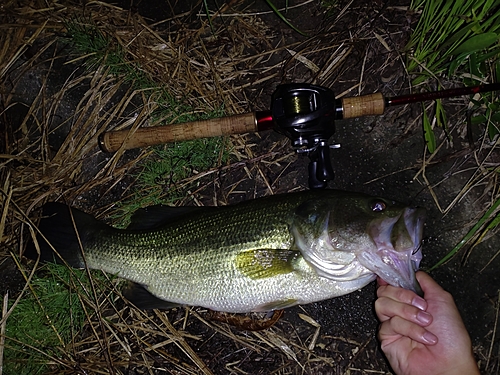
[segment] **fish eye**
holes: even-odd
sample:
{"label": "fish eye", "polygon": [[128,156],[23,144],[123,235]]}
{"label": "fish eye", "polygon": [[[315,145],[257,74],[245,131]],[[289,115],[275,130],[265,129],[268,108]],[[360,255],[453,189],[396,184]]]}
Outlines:
{"label": "fish eye", "polygon": [[386,208],[386,203],[382,201],[376,201],[371,204],[371,208],[373,212],[381,212],[385,210]]}

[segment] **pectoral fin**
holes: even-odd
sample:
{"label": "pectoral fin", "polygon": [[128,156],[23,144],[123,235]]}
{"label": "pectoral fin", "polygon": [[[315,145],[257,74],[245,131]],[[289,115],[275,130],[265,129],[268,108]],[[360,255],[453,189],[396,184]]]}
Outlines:
{"label": "pectoral fin", "polygon": [[296,250],[282,249],[256,249],[242,252],[236,256],[236,268],[242,272],[243,274],[252,279],[259,279],[271,277],[282,274],[290,273],[294,271],[294,263],[301,255],[300,251]]}
{"label": "pectoral fin", "polygon": [[170,309],[181,305],[160,299],[149,292],[146,288],[139,284],[131,282],[128,282],[126,286],[122,289],[122,293],[125,298],[137,307],[144,310],[159,309]]}

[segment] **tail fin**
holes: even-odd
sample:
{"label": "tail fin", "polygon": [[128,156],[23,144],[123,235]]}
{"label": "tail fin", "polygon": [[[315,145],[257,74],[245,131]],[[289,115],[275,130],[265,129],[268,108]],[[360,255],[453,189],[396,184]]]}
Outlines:
{"label": "tail fin", "polygon": [[[90,215],[83,212],[60,203],[51,202],[44,205],[42,209],[42,218],[38,227],[43,236],[37,234],[37,242],[40,248],[40,260],[46,262],[50,262],[62,264],[66,263],[70,266],[77,268],[85,268],[85,263],[82,254],[80,242],[84,247],[92,232],[97,228],[103,225]],[[34,241],[30,241],[24,254],[28,258],[37,260],[38,256]]]}

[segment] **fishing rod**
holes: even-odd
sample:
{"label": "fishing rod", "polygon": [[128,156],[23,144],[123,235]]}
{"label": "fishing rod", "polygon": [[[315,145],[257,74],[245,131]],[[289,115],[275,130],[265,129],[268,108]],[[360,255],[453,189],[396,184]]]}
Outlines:
{"label": "fishing rod", "polygon": [[111,131],[100,134],[99,145],[104,152],[115,152],[121,149],[130,149],[168,143],[219,136],[257,132],[273,129],[290,138],[297,153],[308,155],[310,159],[309,170],[309,185],[310,189],[326,187],[328,181],[333,179],[333,171],[330,160],[330,149],[338,146],[328,144],[328,140],[335,132],[334,121],[371,115],[382,115],[387,107],[438,99],[500,90],[500,83],[487,84],[478,86],[458,88],[386,98],[380,93],[337,99],[332,90],[324,87],[303,83],[278,85],[272,96],[271,111],[259,111],[220,118],[154,127],[141,128],[134,131],[128,130]]}

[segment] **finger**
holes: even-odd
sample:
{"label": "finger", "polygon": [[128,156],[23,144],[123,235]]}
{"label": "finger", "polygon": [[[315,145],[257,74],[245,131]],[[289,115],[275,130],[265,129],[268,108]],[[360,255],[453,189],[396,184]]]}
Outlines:
{"label": "finger", "polygon": [[447,292],[432,278],[426,273],[422,271],[418,271],[416,274],[417,279],[419,282],[424,292],[425,299],[435,299],[442,300],[448,303],[453,300],[453,297]]}
{"label": "finger", "polygon": [[381,297],[375,301],[375,311],[378,318],[381,322],[383,322],[397,316],[406,320],[424,327],[432,323],[433,319],[432,315],[427,312],[422,310],[419,308],[409,304],[403,303],[387,297]]}
{"label": "finger", "polygon": [[425,311],[427,308],[427,302],[421,297],[416,294],[412,291],[405,289],[388,285],[381,285],[377,290],[377,296],[380,298],[385,297],[410,305],[414,306],[421,310]]}
{"label": "finger", "polygon": [[377,277],[377,282],[378,286],[384,286],[389,284],[386,281],[379,277]]}
{"label": "finger", "polygon": [[403,336],[425,345],[435,345],[439,339],[433,334],[417,324],[415,324],[400,317],[397,316],[386,321],[380,325],[378,336],[382,343],[386,340],[393,341],[395,335]]}

